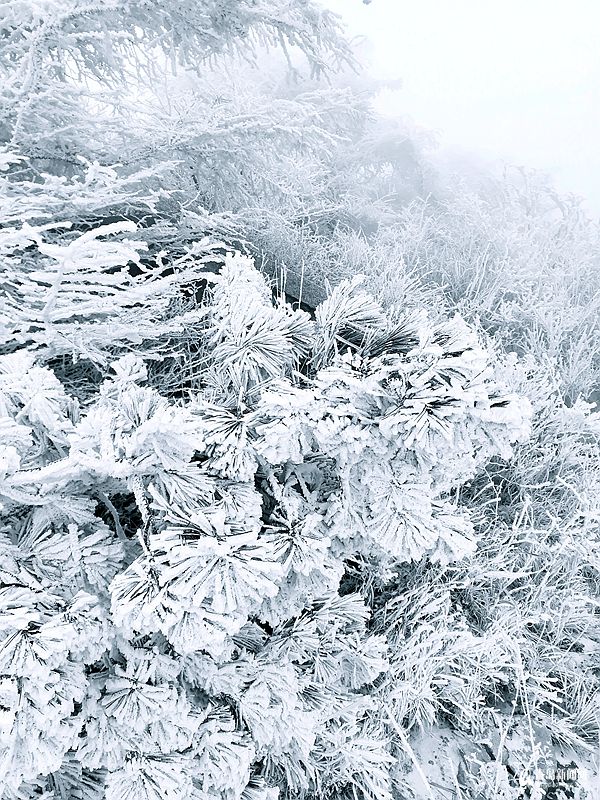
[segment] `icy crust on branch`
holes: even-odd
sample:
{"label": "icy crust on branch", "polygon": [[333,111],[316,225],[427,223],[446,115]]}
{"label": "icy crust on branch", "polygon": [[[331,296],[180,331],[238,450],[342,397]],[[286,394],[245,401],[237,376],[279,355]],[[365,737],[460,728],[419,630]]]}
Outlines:
{"label": "icy crust on branch", "polygon": [[37,156],[68,158],[72,152],[104,152],[113,138],[123,144],[115,132],[114,117],[108,125],[102,112],[121,108],[126,87],[145,88],[164,79],[166,71],[175,76],[186,70],[199,73],[209,64],[222,63],[223,56],[236,56],[251,64],[264,49],[281,49],[286,55],[301,54],[314,77],[353,62],[350,47],[342,37],[338,18],[310,0],[292,4],[286,0],[173,0],[167,5],[157,0],[34,0],[4,4],[2,20],[3,46],[0,52],[0,81],[4,89],[4,101],[0,110],[0,141],[11,141]]}
{"label": "icy crust on branch", "polygon": [[512,444],[527,437],[530,407],[496,379],[494,364],[472,330],[458,317],[433,326],[425,313],[384,312],[354,281],[339,285],[312,318],[272,299],[268,286],[247,257],[230,255],[205,296],[201,341],[202,389],[185,400],[172,401],[146,386],[145,363],[134,354],[121,357],[91,403],[81,410],[48,368],[37,365],[36,354],[22,350],[0,357],[0,781],[2,800],[66,797],[75,786],[81,798],[119,800],[276,800],[279,786],[286,796],[354,789],[371,800],[391,800],[391,748],[384,697],[372,688],[391,667],[386,635],[370,632],[371,611],[361,596],[340,587],[350,565],[360,558],[383,581],[405,562],[452,562],[469,556],[477,546],[473,526],[455,491],[494,455],[509,458]]}
{"label": "icy crust on branch", "polygon": [[32,226],[25,222],[20,228],[7,226],[0,230],[0,255],[4,264],[0,274],[3,296],[0,302],[0,342],[10,346],[18,345],[38,352],[38,358],[71,357],[73,361],[83,358],[104,365],[109,363],[107,352],[123,351],[136,346],[150,350],[150,345],[162,339],[162,346],[166,349],[168,339],[198,322],[200,312],[196,310],[176,310],[176,302],[181,296],[181,286],[193,275],[196,279],[211,247],[208,242],[201,243],[179,263],[166,270],[158,256],[152,269],[142,263],[140,254],[147,250],[147,243],[126,237],[137,230],[133,222],[121,222],[102,226],[82,234],[70,233],[71,223],[54,223]]}

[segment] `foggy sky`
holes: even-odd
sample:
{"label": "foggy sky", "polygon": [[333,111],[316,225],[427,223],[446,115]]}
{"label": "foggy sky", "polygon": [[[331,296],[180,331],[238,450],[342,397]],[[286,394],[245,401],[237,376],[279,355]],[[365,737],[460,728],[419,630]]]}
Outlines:
{"label": "foggy sky", "polygon": [[402,88],[385,96],[386,113],[409,116],[416,124],[435,130],[443,152],[471,153],[486,161],[530,166],[549,173],[560,192],[581,195],[590,214],[600,216],[600,3],[596,0],[372,0],[368,5],[358,0],[324,0],[327,6],[342,15],[352,33],[367,35],[372,43],[372,71],[379,77],[402,79]]}

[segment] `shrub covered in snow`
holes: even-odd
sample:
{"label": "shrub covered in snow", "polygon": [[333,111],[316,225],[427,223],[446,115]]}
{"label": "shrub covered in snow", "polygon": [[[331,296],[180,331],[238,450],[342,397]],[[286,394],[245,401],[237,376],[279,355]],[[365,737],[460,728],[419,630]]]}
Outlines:
{"label": "shrub covered in snow", "polygon": [[[209,283],[198,311],[198,389],[178,401],[146,386],[147,366],[136,354],[122,355],[84,409],[68,395],[51,370],[36,361],[56,344],[32,342],[0,358],[2,412],[1,669],[4,713],[0,767],[5,798],[76,785],[88,797],[129,798],[274,798],[278,792],[326,794],[354,787],[376,800],[391,796],[394,727],[403,723],[402,714],[388,721],[386,678],[396,659],[387,628],[372,632],[378,613],[363,588],[377,584],[379,605],[407,564],[429,564],[436,570],[473,555],[477,537],[457,492],[496,453],[508,458],[512,443],[527,436],[529,407],[496,379],[494,365],[472,331],[458,316],[439,324],[395,308],[386,313],[354,282],[340,284],[312,318],[277,301],[249,258],[230,253],[217,275],[197,273]],[[97,264],[127,258],[132,246],[93,235],[86,237],[86,252]],[[80,304],[77,327],[96,336]],[[84,277],[87,260],[70,261]]]}

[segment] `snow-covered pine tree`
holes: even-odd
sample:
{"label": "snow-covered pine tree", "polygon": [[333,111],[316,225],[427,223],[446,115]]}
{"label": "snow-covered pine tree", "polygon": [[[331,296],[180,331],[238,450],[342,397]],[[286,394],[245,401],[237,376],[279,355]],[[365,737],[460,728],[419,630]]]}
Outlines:
{"label": "snow-covered pine tree", "polygon": [[[145,361],[133,354],[120,357],[90,403],[80,409],[48,368],[35,365],[39,347],[31,345],[2,356],[2,633],[0,655],[5,713],[0,764],[5,798],[43,796],[57,798],[74,791],[87,798],[268,798],[288,795],[392,797],[395,727],[405,724],[401,713],[389,720],[391,681],[385,679],[399,655],[389,651],[388,628],[374,631],[372,586],[385,598],[405,565],[429,563],[434,570],[469,556],[475,545],[473,527],[453,492],[494,453],[510,454],[510,443],[527,434],[527,406],[494,380],[494,368],[472,331],[457,317],[439,326],[397,310],[386,314],[354,283],[340,285],[314,317],[272,301],[269,288],[248,257],[231,253],[205,293],[198,333],[200,388],[184,400],[171,400],[147,386]],[[104,247],[96,234],[89,239],[100,258]]]}

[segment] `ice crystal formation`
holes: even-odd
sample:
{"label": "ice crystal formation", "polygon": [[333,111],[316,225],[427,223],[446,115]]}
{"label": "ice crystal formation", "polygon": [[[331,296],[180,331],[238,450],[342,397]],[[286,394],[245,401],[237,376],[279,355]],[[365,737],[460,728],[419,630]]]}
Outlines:
{"label": "ice crystal formation", "polygon": [[[472,330],[457,316],[433,325],[424,313],[385,312],[354,281],[340,284],[312,317],[277,301],[248,256],[228,254],[218,274],[195,275],[207,285],[198,308],[198,388],[175,400],[148,386],[145,360],[131,353],[117,358],[93,399],[81,408],[43,361],[60,346],[49,336],[41,347],[36,338],[0,359],[2,430],[1,626],[0,661],[4,712],[0,766],[6,797],[19,797],[41,784],[59,796],[76,785],[84,797],[131,798],[275,798],[279,789],[299,795],[357,788],[368,798],[391,798],[390,765],[394,763],[394,733],[386,716],[395,667],[385,624],[386,606],[377,608],[358,587],[373,584],[384,598],[403,565],[426,562],[440,568],[471,555],[476,545],[474,527],[456,492],[493,453],[509,457],[512,443],[528,435],[528,406],[496,379],[494,367]],[[38,232],[25,234],[67,278],[46,303],[63,322],[92,261],[98,276],[131,254],[115,229],[102,229],[74,240],[69,249],[45,248]],[[116,317],[124,306],[97,293],[92,309],[79,302],[76,329],[94,343],[106,309]],[[28,314],[35,316],[35,274],[26,272],[17,290],[29,293]],[[23,241],[13,236],[8,246],[18,251]],[[23,331],[23,313],[12,324]]]}

